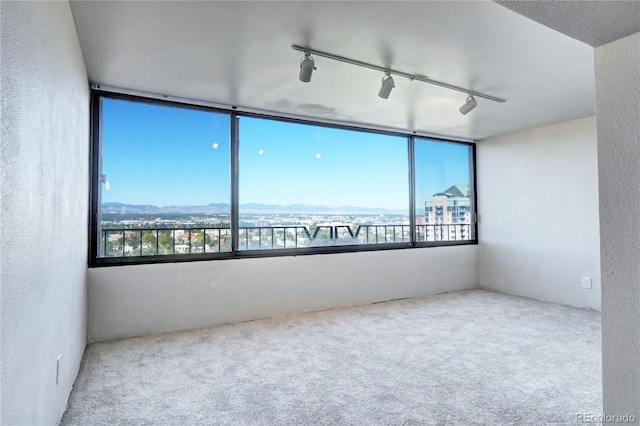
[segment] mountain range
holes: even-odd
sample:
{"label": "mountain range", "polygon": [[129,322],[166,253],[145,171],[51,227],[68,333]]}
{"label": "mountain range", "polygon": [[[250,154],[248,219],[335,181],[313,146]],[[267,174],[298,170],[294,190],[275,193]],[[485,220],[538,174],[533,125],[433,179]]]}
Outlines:
{"label": "mountain range", "polygon": [[[348,206],[343,206],[335,207],[319,205],[299,204],[287,205],[252,203],[240,204],[240,209],[243,214],[313,214],[406,214],[406,210],[396,209],[374,208]],[[121,214],[201,214],[205,215],[230,213],[230,205],[227,203],[212,203],[207,205],[193,206],[166,206],[144,205],[134,205],[115,202],[102,203],[102,213]]]}

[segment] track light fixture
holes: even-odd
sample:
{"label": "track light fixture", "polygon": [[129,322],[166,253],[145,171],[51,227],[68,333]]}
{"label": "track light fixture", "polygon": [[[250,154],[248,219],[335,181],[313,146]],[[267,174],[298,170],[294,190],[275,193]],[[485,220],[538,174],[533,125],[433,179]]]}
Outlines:
{"label": "track light fixture", "polygon": [[310,82],[312,72],[316,69],[311,54],[322,57],[350,64],[383,72],[385,73],[378,96],[382,98],[387,99],[391,91],[395,86],[392,75],[400,76],[408,79],[411,81],[417,81],[442,87],[451,90],[467,93],[468,97],[466,102],[459,110],[464,116],[478,105],[475,97],[487,99],[495,102],[504,103],[504,99],[485,94],[468,89],[443,82],[431,79],[424,75],[407,73],[356,60],[309,48],[296,45],[292,45],[293,50],[304,52],[304,55],[300,63],[300,72],[299,77],[302,82]]}
{"label": "track light fixture", "polygon": [[382,82],[381,87],[378,94],[379,97],[384,99],[388,99],[390,93],[395,86],[394,83],[393,79],[390,74],[389,72],[386,72],[382,79]]}
{"label": "track light fixture", "polygon": [[300,63],[300,68],[299,79],[303,82],[311,82],[312,71],[316,69],[314,65],[314,59],[310,55],[310,51],[305,51],[304,55]]}
{"label": "track light fixture", "polygon": [[469,94],[465,103],[465,104],[460,107],[459,110],[461,114],[465,115],[475,108],[477,106],[477,102],[472,94]]}

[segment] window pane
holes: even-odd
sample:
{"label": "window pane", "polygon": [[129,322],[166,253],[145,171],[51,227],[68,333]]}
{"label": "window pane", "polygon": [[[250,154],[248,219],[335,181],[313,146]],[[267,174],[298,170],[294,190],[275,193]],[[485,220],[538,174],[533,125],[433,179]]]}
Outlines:
{"label": "window pane", "polygon": [[474,240],[475,230],[472,222],[473,214],[471,171],[472,147],[466,144],[441,142],[427,139],[415,139],[415,196],[416,218],[416,242]]}
{"label": "window pane", "polygon": [[247,117],[240,117],[239,122],[239,250],[278,249],[362,244],[410,243],[407,139],[403,137]]}
{"label": "window pane", "polygon": [[228,115],[193,109],[105,98],[101,98],[101,161],[100,193],[101,201],[98,257],[152,256],[195,253],[231,251],[230,213],[230,128]]}

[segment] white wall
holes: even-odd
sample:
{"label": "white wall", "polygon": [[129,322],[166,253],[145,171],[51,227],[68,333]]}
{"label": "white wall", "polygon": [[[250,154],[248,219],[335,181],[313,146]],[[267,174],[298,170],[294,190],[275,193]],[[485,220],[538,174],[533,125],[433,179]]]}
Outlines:
{"label": "white wall", "polygon": [[[1,425],[28,425],[57,424],[62,415],[83,354],[86,340],[86,287],[88,176],[88,111],[89,93],[85,67],[69,5],[65,2],[1,2],[1,107],[2,115],[0,188],[2,237],[0,245],[1,293]],[[56,359],[62,353],[59,382],[56,386]]]}
{"label": "white wall", "polygon": [[596,103],[600,199],[600,216],[602,291],[603,374],[603,390],[604,412],[608,414],[633,414],[640,424],[640,101],[640,32],[595,49],[596,93]]}
{"label": "white wall", "polygon": [[89,341],[99,341],[173,331],[367,303],[477,287],[477,245],[464,246],[282,257],[225,260],[200,262],[93,268],[89,270]]}
{"label": "white wall", "polygon": [[[574,306],[600,310],[600,282],[596,122],[594,116],[479,141],[477,148],[477,172],[479,224],[479,286],[501,292]],[[581,288],[582,276],[592,277],[592,289]]]}

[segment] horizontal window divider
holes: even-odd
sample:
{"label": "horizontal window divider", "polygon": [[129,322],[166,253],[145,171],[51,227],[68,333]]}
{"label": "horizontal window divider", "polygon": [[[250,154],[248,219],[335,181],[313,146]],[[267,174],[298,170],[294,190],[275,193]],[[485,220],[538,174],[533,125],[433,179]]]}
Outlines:
{"label": "horizontal window divider", "polygon": [[233,252],[225,252],[221,253],[197,253],[185,254],[167,255],[155,256],[157,255],[141,256],[111,257],[99,257],[94,264],[88,266],[93,267],[123,266],[145,264],[168,263],[175,263],[199,261],[205,261],[226,259],[230,259],[234,257]]}
{"label": "horizontal window divider", "polygon": [[291,257],[330,254],[337,254],[382,251],[433,248],[451,246],[477,245],[477,241],[468,240],[455,242],[421,243],[414,245],[410,243],[396,243],[386,244],[321,247],[309,249],[296,249],[248,250],[235,252],[213,253],[196,253],[180,255],[152,256],[136,256],[99,258],[98,262],[88,267],[95,268],[118,266],[125,266],[164,263],[175,263],[204,261],[244,259],[272,257]]}
{"label": "horizontal window divider", "polygon": [[244,250],[236,253],[237,257],[258,257],[281,256],[294,256],[314,254],[329,254],[353,252],[358,252],[408,248],[412,248],[410,243],[406,242],[402,243],[386,243],[362,245],[338,245],[322,247],[300,248],[287,248],[275,249],[253,250]]}
{"label": "horizontal window divider", "polygon": [[97,83],[91,83],[91,88],[98,94],[102,94],[112,97],[120,97],[124,99],[146,101],[154,100],[164,104],[175,104],[175,106],[194,107],[201,107],[228,113],[234,112],[241,116],[252,116],[284,121],[284,120],[306,123],[319,124],[334,127],[341,127],[346,129],[375,131],[403,136],[413,136],[434,139],[444,142],[477,143],[474,139],[465,138],[437,133],[432,133],[419,130],[411,130],[382,126],[361,122],[350,122],[313,117],[296,114],[280,113],[259,109],[241,106],[233,106],[202,100],[165,95],[104,85]]}
{"label": "horizontal window divider", "polygon": [[439,241],[419,242],[415,243],[415,248],[436,247],[456,246],[469,245],[477,245],[479,241],[475,240],[457,240],[455,241]]}

